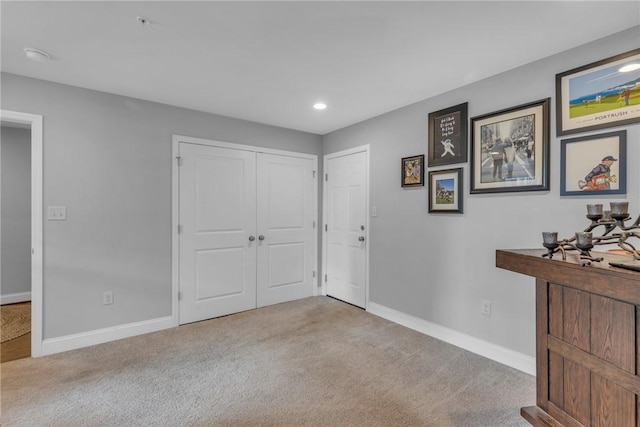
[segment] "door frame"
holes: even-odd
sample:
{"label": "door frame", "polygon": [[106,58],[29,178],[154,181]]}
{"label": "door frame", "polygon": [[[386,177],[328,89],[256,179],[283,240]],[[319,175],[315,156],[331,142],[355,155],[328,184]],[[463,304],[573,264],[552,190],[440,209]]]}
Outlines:
{"label": "door frame", "polygon": [[[313,160],[314,173],[317,178],[318,164],[318,159],[317,155],[266,148],[262,147],[239,144],[173,134],[172,139],[172,220],[171,240],[172,262],[172,322],[174,326],[179,326],[179,287],[180,267],[179,228],[180,223],[179,210],[179,191],[180,187],[179,174],[179,143],[187,143],[215,147],[249,151],[257,153],[274,154]],[[314,224],[317,231],[318,217],[318,179],[314,187],[313,200]],[[318,272],[318,235],[314,232],[314,271]],[[319,287],[320,275],[317,273],[313,296],[319,295]]]}
{"label": "door frame", "polygon": [[42,356],[43,316],[43,193],[43,116],[7,110],[2,109],[0,113],[0,122],[5,122],[30,126],[31,134],[31,245],[32,249],[31,264],[31,357],[37,357]]}
{"label": "door frame", "polygon": [[[323,171],[325,178],[322,182],[326,182],[326,175],[328,168],[328,161],[336,158],[343,157],[363,152],[366,154],[366,167],[365,176],[367,186],[365,208],[365,272],[365,305],[364,309],[367,310],[369,305],[370,287],[369,288],[370,253],[369,249],[370,245],[370,151],[370,144],[364,145],[345,150],[324,155],[323,162]],[[324,230],[322,234],[322,274],[326,279],[327,264],[328,254],[327,235],[326,231],[328,214],[328,187],[323,184],[323,220],[322,229]],[[321,280],[321,294],[327,296],[327,284],[326,280]]]}

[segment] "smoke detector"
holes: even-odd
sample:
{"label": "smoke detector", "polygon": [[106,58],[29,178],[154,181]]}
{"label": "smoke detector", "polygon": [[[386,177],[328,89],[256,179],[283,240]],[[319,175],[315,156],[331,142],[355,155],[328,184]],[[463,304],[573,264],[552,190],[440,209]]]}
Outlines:
{"label": "smoke detector", "polygon": [[140,26],[144,27],[143,28],[147,27],[151,24],[151,20],[145,17],[141,16],[137,16],[136,19]]}
{"label": "smoke detector", "polygon": [[38,49],[32,48],[25,48],[23,49],[27,57],[28,58],[34,61],[40,62],[44,62],[50,59],[51,57],[52,56],[48,53],[44,51]]}

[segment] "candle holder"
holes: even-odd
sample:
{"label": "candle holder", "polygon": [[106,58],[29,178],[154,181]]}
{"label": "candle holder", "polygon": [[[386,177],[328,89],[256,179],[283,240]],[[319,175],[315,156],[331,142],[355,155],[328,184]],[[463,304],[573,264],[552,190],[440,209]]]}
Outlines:
{"label": "candle holder", "polygon": [[[551,259],[556,252],[561,252],[563,260],[566,260],[566,251],[574,250],[579,251],[582,265],[590,265],[592,261],[597,262],[603,261],[603,257],[593,257],[590,252],[593,246],[616,243],[619,247],[631,254],[636,260],[640,260],[640,251],[629,240],[633,238],[640,239],[640,215],[632,223],[626,224],[631,218],[628,211],[628,202],[610,202],[610,211],[605,211],[602,204],[587,204],[587,217],[592,223],[583,231],[576,232],[574,237],[558,240],[557,232],[543,232],[543,246],[549,251],[541,256]],[[598,234],[594,234],[594,230],[599,230]]]}
{"label": "candle holder", "polygon": [[591,232],[587,232],[581,231],[583,232],[575,232],[576,240],[576,247],[583,251],[587,251],[593,248],[593,241]]}
{"label": "candle holder", "polygon": [[559,246],[558,237],[558,232],[542,232],[543,240],[543,246],[548,249],[547,254],[543,255],[552,258],[555,251]]}
{"label": "candle holder", "polygon": [[603,218],[604,216],[603,209],[603,205],[601,204],[588,204],[587,207],[587,218],[592,220],[593,221],[597,221]]}
{"label": "candle holder", "polygon": [[625,220],[629,217],[628,210],[628,202],[610,202],[611,210],[611,215],[610,213],[611,218],[618,220]]}
{"label": "candle holder", "polygon": [[601,262],[603,258],[596,258],[591,255],[590,250],[594,247],[593,242],[593,236],[591,232],[581,231],[583,232],[576,232],[575,235],[576,240],[575,243],[576,248],[580,251],[580,258],[582,262],[582,265],[590,265],[591,261]]}

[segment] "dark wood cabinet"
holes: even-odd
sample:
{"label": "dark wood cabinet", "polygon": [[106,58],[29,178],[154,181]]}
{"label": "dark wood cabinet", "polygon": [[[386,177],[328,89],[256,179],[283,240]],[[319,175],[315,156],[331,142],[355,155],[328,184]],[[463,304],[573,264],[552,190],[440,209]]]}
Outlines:
{"label": "dark wood cabinet", "polygon": [[546,250],[497,250],[496,255],[496,267],[536,277],[536,343],[537,397],[536,406],[521,408],[521,415],[534,426],[601,427],[640,427],[640,326],[640,273],[609,266],[608,261],[632,264],[640,264],[628,256],[603,254],[604,261],[582,267],[576,253],[568,253],[566,262],[557,253],[553,259],[541,258]]}

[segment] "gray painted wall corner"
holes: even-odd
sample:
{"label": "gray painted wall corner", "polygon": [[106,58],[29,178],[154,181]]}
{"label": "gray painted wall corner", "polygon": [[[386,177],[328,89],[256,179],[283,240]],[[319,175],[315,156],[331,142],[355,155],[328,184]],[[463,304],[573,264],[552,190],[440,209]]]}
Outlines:
{"label": "gray painted wall corner", "polygon": [[[555,74],[638,48],[640,26],[614,35],[500,74],[325,135],[323,142],[324,155],[365,144],[371,145],[371,177],[370,194],[371,206],[377,206],[379,216],[371,218],[370,235],[371,254],[370,299],[375,303],[531,356],[535,355],[535,306],[534,279],[498,269],[495,265],[495,249],[541,248],[541,232],[553,230],[567,237],[586,226],[585,204],[615,200],[629,200],[633,212],[640,213],[640,169],[628,167],[627,196],[600,198],[576,197],[559,197],[560,138],[555,135]],[[550,117],[550,191],[470,195],[469,190],[469,163],[427,169],[436,170],[464,166],[464,215],[427,214],[427,187],[402,190],[399,180],[400,158],[427,152],[428,113],[465,102],[469,102],[469,118],[516,106],[548,97],[552,98]],[[623,127],[628,131],[628,165],[640,158],[640,145],[632,142],[640,140],[640,125]],[[492,301],[492,316],[481,315],[481,300]]]}
{"label": "gray painted wall corner", "polygon": [[[44,221],[44,340],[171,316],[171,283],[171,193],[172,135],[176,134],[283,150],[320,155],[322,138],[317,135],[249,122],[151,102],[3,73],[0,80],[3,109],[42,115],[44,120],[44,206],[67,206],[67,221]],[[102,305],[102,293],[110,290],[114,292],[114,305]]]}

